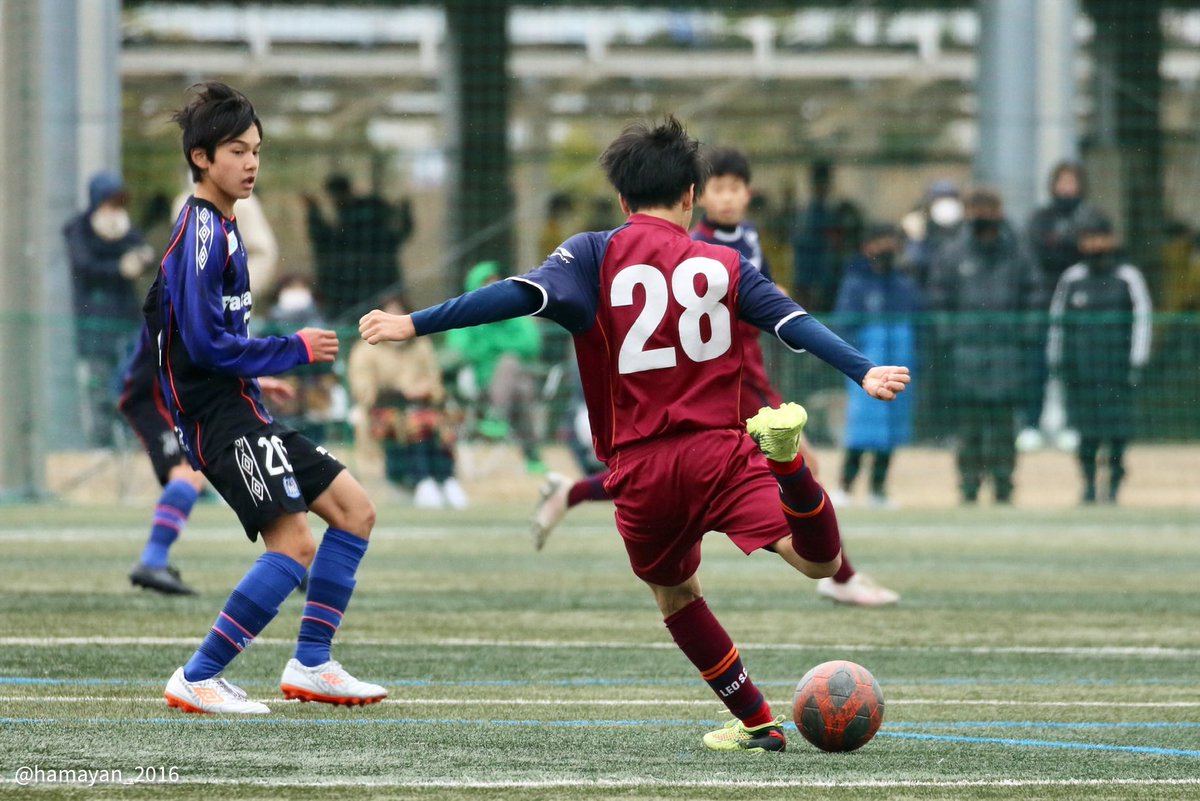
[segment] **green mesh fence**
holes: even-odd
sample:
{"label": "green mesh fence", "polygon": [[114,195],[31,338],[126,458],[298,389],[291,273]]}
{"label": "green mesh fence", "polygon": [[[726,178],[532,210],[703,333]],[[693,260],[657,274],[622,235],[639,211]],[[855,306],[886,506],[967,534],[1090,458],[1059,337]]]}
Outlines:
{"label": "green mesh fence", "polygon": [[[844,276],[877,224],[896,226],[901,240],[898,267],[927,299],[938,253],[968,227],[961,204],[981,176],[1001,189],[1002,216],[1016,246],[1041,269],[1044,295],[1026,317],[942,316],[933,308],[905,319],[913,350],[912,445],[953,447],[972,367],[954,355],[964,343],[1008,342],[1007,354],[975,369],[1003,377],[1015,427],[1070,431],[1081,392],[1040,362],[1048,333],[1049,294],[1062,271],[1080,257],[1053,244],[1081,207],[1105,215],[1126,255],[1145,275],[1154,316],[1151,353],[1119,401],[1129,406],[1135,443],[1191,443],[1200,435],[1196,395],[1200,269],[1193,121],[1198,89],[1188,61],[1200,43],[1200,12],[1189,3],[1080,0],[1064,28],[1073,60],[1061,74],[1030,73],[1032,83],[1070,89],[1057,111],[1035,92],[1029,138],[1057,143],[1054,153],[1031,145],[1026,164],[987,159],[987,142],[1012,119],[987,88],[1047,54],[990,59],[987,20],[1015,4],[966,2],[768,3],[512,3],[456,0],[422,5],[399,2],[212,4],[127,2],[120,15],[120,150],[132,221],[157,253],[167,246],[176,207],[190,186],[170,112],[185,102],[187,85],[200,78],[226,80],[251,96],[265,125],[262,167],[253,202],[239,205],[239,224],[251,256],[256,331],[287,318],[288,287],[312,291],[320,320],[343,333],[342,360],[320,383],[344,393],[317,434],[345,441],[352,436],[347,360],[359,315],[399,293],[410,307],[423,307],[459,293],[472,266],[493,259],[503,274],[523,273],[575,231],[612,229],[623,217],[595,159],[627,120],[675,112],[704,143],[739,147],[754,167],[750,210],[772,278],[832,328],[852,338],[862,320],[835,312]],[[838,447],[845,437],[847,395],[843,377],[813,359],[789,354],[768,335],[764,337],[768,374],[784,396],[810,405],[814,442]],[[112,323],[8,314],[0,322],[10,349],[35,348],[48,337],[103,342],[105,363],[118,364],[134,331]],[[543,325],[543,352],[533,369],[544,441],[561,441],[573,385],[568,339]],[[1052,165],[1062,157],[1079,165],[1079,202],[1066,217],[1053,216]],[[104,401],[116,391],[113,376],[76,370],[77,386],[52,391]],[[1030,48],[1054,35],[1044,15],[1028,21],[1019,43]],[[134,313],[154,272],[128,282]],[[16,29],[37,14],[7,17],[11,57]],[[961,206],[944,220],[936,201],[951,195]],[[445,377],[452,397],[460,390],[450,358]],[[1039,210],[1048,213],[1040,240],[1035,224]],[[69,423],[87,429],[88,413]]]}

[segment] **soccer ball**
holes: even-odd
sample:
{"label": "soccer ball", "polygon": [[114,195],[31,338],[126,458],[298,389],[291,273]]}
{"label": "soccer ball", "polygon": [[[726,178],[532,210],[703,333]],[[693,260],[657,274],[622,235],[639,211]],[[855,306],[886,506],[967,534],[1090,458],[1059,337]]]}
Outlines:
{"label": "soccer ball", "polygon": [[884,712],[884,698],[878,682],[866,668],[851,661],[837,660],[823,663],[809,670],[798,683],[793,700],[793,716],[795,724],[805,739],[822,750],[832,752],[848,752],[860,748],[872,739],[881,725]]}

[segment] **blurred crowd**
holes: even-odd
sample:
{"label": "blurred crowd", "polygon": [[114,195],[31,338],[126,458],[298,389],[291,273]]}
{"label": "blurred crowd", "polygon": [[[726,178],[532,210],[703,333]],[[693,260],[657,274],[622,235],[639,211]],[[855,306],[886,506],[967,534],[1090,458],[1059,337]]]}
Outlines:
{"label": "blurred crowd", "polygon": [[[955,449],[961,501],[977,504],[984,489],[995,503],[1012,502],[1016,461],[1022,451],[1051,446],[1078,453],[1084,504],[1116,500],[1125,472],[1123,454],[1133,432],[1133,397],[1149,357],[1150,296],[1139,268],[1125,258],[1112,218],[1089,199],[1087,175],[1079,163],[1063,162],[1048,177],[1049,201],[1025,221],[1011,220],[997,191],[936,179],[898,221],[873,220],[864,202],[839,193],[835,164],[822,160],[810,164],[803,203],[756,194],[748,208],[781,288],[879,363],[909,364],[916,380],[901,404],[873,404],[858,393],[848,393],[843,423],[830,442],[842,448],[840,471],[832,481],[841,502],[891,507],[886,481],[894,451],[913,441],[915,409],[945,424],[930,437]],[[540,321],[529,318],[463,331],[445,339],[366,349],[358,344],[334,365],[314,365],[286,377],[294,396],[275,410],[285,422],[319,440],[354,438],[359,455],[422,507],[463,507],[469,502],[456,477],[456,451],[463,438],[513,443],[528,474],[546,473],[540,443],[558,437],[588,465],[586,427],[569,398],[572,382],[560,382],[567,353],[542,336]],[[238,204],[238,228],[249,251],[257,335],[291,333],[309,325],[350,325],[370,307],[409,308],[400,251],[415,229],[411,204],[357,191],[348,176],[334,173],[326,179],[324,198],[302,195],[313,262],[305,269],[279,270],[276,236],[255,197]],[[110,447],[128,440],[113,410],[124,364],[140,333],[142,298],[169,236],[171,205],[165,198],[147,198],[141,215],[147,236],[134,224],[130,194],[119,176],[103,171],[89,182],[87,206],[64,228],[73,281],[81,420],[89,446]],[[1200,260],[1194,231],[1179,223],[1168,226],[1163,254],[1164,311],[1200,311]],[[547,201],[539,246],[548,254],[573,231],[610,229],[620,223],[613,205],[555,192]],[[464,290],[522,271],[493,261],[466,266]],[[545,401],[553,396],[565,410],[558,421]],[[867,472],[865,492],[855,491],[861,472]]]}

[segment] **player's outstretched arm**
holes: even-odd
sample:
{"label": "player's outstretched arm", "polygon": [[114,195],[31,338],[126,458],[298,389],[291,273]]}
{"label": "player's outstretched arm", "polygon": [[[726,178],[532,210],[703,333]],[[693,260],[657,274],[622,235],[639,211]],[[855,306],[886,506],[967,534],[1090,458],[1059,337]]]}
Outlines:
{"label": "player's outstretched arm", "polygon": [[387,341],[406,341],[416,336],[416,331],[411,316],[407,314],[399,315],[390,314],[377,309],[369,312],[360,319],[359,328],[362,339],[372,345]]}
{"label": "player's outstretched arm", "polygon": [[862,380],[862,385],[865,391],[872,397],[880,400],[889,401],[893,400],[903,391],[911,379],[908,366],[876,366],[869,370]]}
{"label": "player's outstretched arm", "polygon": [[337,334],[331,330],[316,328],[304,328],[296,333],[304,342],[311,358],[311,363],[333,362],[337,356],[339,345]]}

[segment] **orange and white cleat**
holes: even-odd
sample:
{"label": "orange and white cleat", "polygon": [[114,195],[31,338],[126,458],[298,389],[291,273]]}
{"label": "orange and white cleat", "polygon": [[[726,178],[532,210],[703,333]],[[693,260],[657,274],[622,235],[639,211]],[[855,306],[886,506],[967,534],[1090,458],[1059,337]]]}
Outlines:
{"label": "orange and white cleat", "polygon": [[389,694],[382,686],[358,680],[347,671],[335,659],[314,667],[306,667],[294,658],[288,661],[281,679],[280,688],[285,698],[347,706],[367,705],[381,701]]}
{"label": "orange and white cleat", "polygon": [[164,692],[164,697],[168,706],[177,708],[187,713],[266,714],[271,712],[266,705],[248,699],[247,694],[242,690],[219,676],[203,680],[190,682],[185,679],[183,667],[179,667],[170,679]]}

